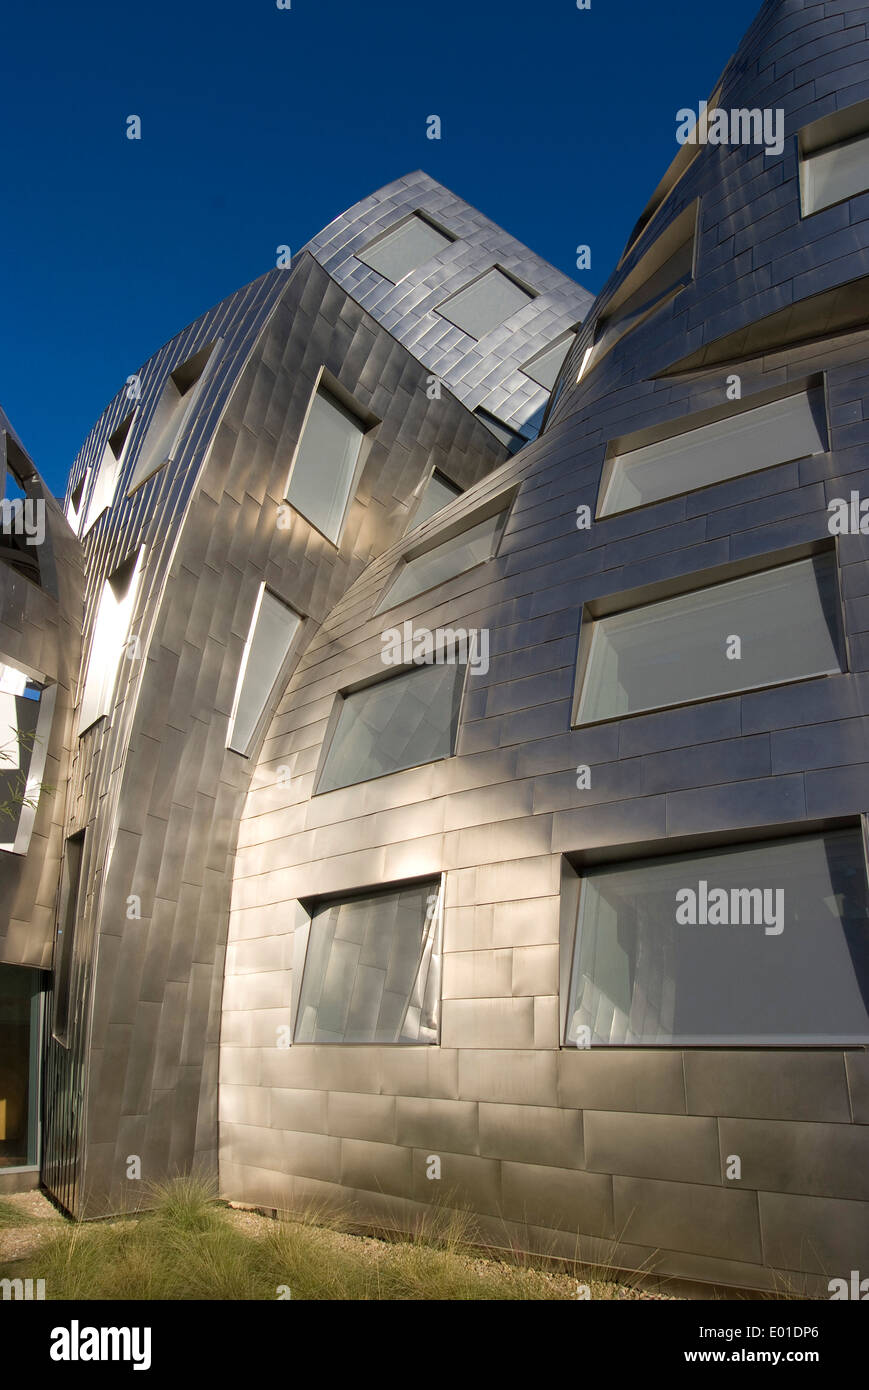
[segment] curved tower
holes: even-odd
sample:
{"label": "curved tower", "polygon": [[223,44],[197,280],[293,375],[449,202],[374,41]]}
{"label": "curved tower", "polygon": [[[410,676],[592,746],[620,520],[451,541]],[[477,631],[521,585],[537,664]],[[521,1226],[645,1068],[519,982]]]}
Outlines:
{"label": "curved tower", "polygon": [[865,456],[869,49],[862,7],[766,3],[705,108],[693,91],[674,94],[699,120],[634,228],[620,263],[586,319],[557,381],[543,434],[445,508],[417,542],[398,537],[352,581],[301,658],[263,741],[240,825],[223,1006],[221,1078],[221,1183],[227,1196],[277,1207],[324,1196],[401,1227],[434,1201],[472,1208],[491,1241],[720,1285],[772,1289],[780,1279],[826,1294],[826,1279],[859,1267],[867,1249],[869,970],[866,870],[869,526]]}

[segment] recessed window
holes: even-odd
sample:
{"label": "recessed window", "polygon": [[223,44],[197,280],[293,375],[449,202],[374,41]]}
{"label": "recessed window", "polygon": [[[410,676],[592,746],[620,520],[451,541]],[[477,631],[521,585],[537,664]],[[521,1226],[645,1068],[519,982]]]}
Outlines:
{"label": "recessed window", "polygon": [[552,390],[567,354],[575,339],[576,334],[570,333],[524,364],[521,370],[548,391]]}
{"label": "recessed window", "polygon": [[330,901],[315,907],[311,915],[294,1035],[294,1043],[327,1043],[432,1044],[438,1041],[440,982],[440,879],[434,879],[393,889]]}
{"label": "recessed window", "polygon": [[493,267],[469,285],[438,305],[437,312],[473,337],[480,339],[528,304],[535,297],[499,268]]}
{"label": "recessed window", "polygon": [[227,739],[227,746],[246,755],[264,710],[271,704],[274,689],[301,626],[302,618],[261,583],[242,659]]}
{"label": "recessed window", "polygon": [[176,448],[205,379],[206,369],[212,360],[216,344],[212,343],[205,347],[177,368],[168,376],[144,440],[142,441],[128,489],[128,495],[173,459]]}
{"label": "recessed window", "polygon": [[399,225],[373,241],[362,251],[358,253],[358,259],[391,281],[398,282],[450,245],[453,239],[439,230],[420,214],[415,213]]}
{"label": "recessed window", "polygon": [[82,733],[99,719],[109,714],[119,667],[125,651],[144,557],[143,548],[125,561],[104,583],[94,627],[84,687],[79,710],[78,733]]}
{"label": "recessed window", "polygon": [[78,535],[80,531],[83,513],[83,500],[90,472],[88,468],[82,475],[79,481],[71,491],[67,516],[71,528]]}
{"label": "recessed window", "polygon": [[451,756],[455,748],[465,666],[458,662],[417,666],[341,697],[341,703],[316,790],[322,793]]}
{"label": "recessed window", "polygon": [[85,832],[81,831],[67,839],[62,870],[53,966],[54,980],[53,1009],[53,1033],[62,1043],[67,1044],[69,1030],[73,963],[77,921],[81,908],[81,883]]}
{"label": "recessed window", "polygon": [[477,408],[474,412],[475,417],[481,421],[489,431],[493,434],[514,453],[528,442],[523,436],[505,424],[495,416],[481,408]]}
{"label": "recessed window", "polygon": [[45,529],[41,486],[32,464],[12,435],[7,430],[0,433],[0,445],[5,456],[5,468],[0,457],[0,483],[2,487],[2,500],[0,504],[0,560],[36,584],[41,584],[39,552]]}
{"label": "recessed window", "polygon": [[27,1167],[37,1169],[39,1164],[39,1132],[43,977],[41,971],[16,965],[0,964],[0,1172]]}
{"label": "recessed window", "polygon": [[698,206],[696,202],[681,214],[653,244],[615,292],[595,326],[594,339],[585,352],[577,380],[582,380],[623,337],[671,299],[692,280],[693,272]]}
{"label": "recessed window", "polygon": [[434,470],[426,483],[418,506],[411,516],[407,531],[416,528],[462,494],[462,490],[438,470]]}
{"label": "recessed window", "polygon": [[375,611],[379,613],[459,575],[491,558],[493,554],[507,514],[499,511],[435,547],[413,557],[404,559],[398,572],[391,582]]}
{"label": "recessed window", "polygon": [[802,392],[755,407],[747,406],[722,418],[637,448],[630,448],[630,439],[623,441],[605,466],[599,515],[606,516],[699,489],[715,483],[825,451],[826,443],[822,432],[824,412],[822,391]]}
{"label": "recessed window", "polygon": [[291,469],[286,492],[287,501],[333,544],[337,545],[364,460],[363,442],[372,425],[371,418],[364,421],[322,384],[313,394]]}
{"label": "recessed window", "polygon": [[857,829],[802,836],[591,869],[582,878],[567,1014],[566,1043],[587,1045],[866,1045],[869,1040],[869,899],[861,833]]}
{"label": "recessed window", "polygon": [[801,207],[804,217],[869,190],[869,101],[864,101],[824,117],[803,128],[799,135]]}
{"label": "recessed window", "polygon": [[135,412],[130,412],[106,442],[94,485],[83,528],[81,534],[86,535],[99,516],[111,505],[125,450]]}
{"label": "recessed window", "polygon": [[576,724],[592,723],[646,711],[841,671],[835,555],[829,552],[604,617],[585,626],[580,641],[581,692]]}
{"label": "recessed window", "polygon": [[42,684],[14,666],[0,663],[0,849],[10,853],[26,853],[41,790],[55,691],[52,686],[49,698]]}

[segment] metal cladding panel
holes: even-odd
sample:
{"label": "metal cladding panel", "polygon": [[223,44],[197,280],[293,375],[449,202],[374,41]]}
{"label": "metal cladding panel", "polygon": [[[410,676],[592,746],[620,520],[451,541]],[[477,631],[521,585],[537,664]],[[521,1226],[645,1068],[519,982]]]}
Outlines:
{"label": "metal cladding panel", "polygon": [[[398,339],[470,409],[484,408],[514,429],[533,435],[550,393],[520,368],[579,324],[591,306],[592,296],[423,172],[418,171],[383,188],[342,215],[310,242],[307,248],[347,292]],[[511,274],[536,297],[478,340],[457,327],[436,311],[445,300],[495,266]],[[359,254],[377,237],[416,212],[422,212],[455,240],[395,284],[359,260]]]}
{"label": "metal cladding panel", "polygon": [[[256,599],[263,582],[304,618],[290,666],[316,635],[320,622],[372,558],[403,534],[431,468],[449,462],[450,476],[465,489],[503,462],[507,449],[449,393],[429,400],[425,368],[336,285],[311,255],[301,254],[291,270],[273,272],[210,312],[171,343],[138,373],[142,399],[123,454],[114,500],[84,537],[88,574],[84,651],[88,658],[103,581],[131,554],[144,552],[126,659],[121,660],[108,714],[79,737],[71,776],[69,832],[86,828],[84,910],[78,923],[73,1016],[68,1048],[52,1042],[44,1181],[68,1209],[87,1216],[124,1208],[137,1199],[126,1178],[126,1156],[139,1152],[145,1173],[156,1175],[196,1163],[214,1168],[217,1149],[217,1054],[232,862],[241,806],[255,762],[225,747],[235,689]],[[356,485],[337,547],[283,502],[289,468],[308,404],[322,372],[371,421]],[[126,492],[167,376],[216,339],[219,347],[169,462],[128,497]],[[91,434],[73,471],[79,481],[128,409],[123,391]]]}
{"label": "metal cladding panel", "polygon": [[[752,1289],[773,1289],[784,1275],[795,1288],[826,1292],[817,1275],[846,1274],[858,1261],[869,1209],[859,1171],[868,1115],[859,1053],[835,1047],[795,1049],[561,1048],[565,956],[571,941],[570,884],[588,863],[683,847],[695,835],[706,845],[856,821],[869,814],[867,538],[843,534],[835,546],[846,662],[841,674],[572,728],[581,610],[616,611],[623,594],[647,599],[830,546],[827,503],[856,489],[868,494],[869,335],[822,293],[865,277],[869,235],[866,197],[801,218],[796,132],[805,124],[867,96],[869,46],[863,7],[766,4],[724,74],[721,107],[782,109],[786,136],[781,158],[747,145],[705,148],[667,192],[586,319],[542,436],[430,521],[426,533],[437,544],[497,494],[516,496],[497,558],[378,615],[375,610],[403,552],[398,543],[377,557],[336,602],[298,664],[265,737],[238,831],[222,1028],[221,1079],[233,1107],[221,1132],[221,1184],[226,1197],[289,1207],[317,1195],[372,1213],[389,1193],[398,1223],[449,1192],[481,1216],[494,1212],[525,1248],[596,1250],[613,1264]],[[424,1049],[278,1046],[279,1029],[291,1020],[307,900],[441,872],[446,876],[441,1045]],[[337,695],[378,675],[385,629],[408,620],[414,628],[487,629],[489,669],[468,674],[456,756],[322,795],[312,794]],[[699,413],[723,414],[735,373],[744,407],[816,383],[823,385],[828,433],[825,451],[576,527],[579,506],[595,515],[608,449],[614,441],[652,442]],[[651,245],[700,199],[693,279],[575,381],[598,319]],[[353,259],[365,240],[348,214],[312,244],[335,278],[353,275],[355,295],[402,297]],[[417,207],[448,226],[448,212],[408,181],[397,184],[379,226]],[[288,1146],[298,1132],[337,1137],[342,1153],[310,1146],[299,1161]],[[727,1175],[728,1154],[751,1154],[752,1177],[738,1184]],[[784,304],[803,306],[791,326],[775,316]],[[441,1181],[427,1180],[426,1162],[441,1157]],[[256,1004],[246,1000],[246,977],[256,980]],[[580,767],[590,768],[590,787],[577,786]],[[435,258],[448,270],[452,248]],[[456,343],[444,329],[445,358]]]}

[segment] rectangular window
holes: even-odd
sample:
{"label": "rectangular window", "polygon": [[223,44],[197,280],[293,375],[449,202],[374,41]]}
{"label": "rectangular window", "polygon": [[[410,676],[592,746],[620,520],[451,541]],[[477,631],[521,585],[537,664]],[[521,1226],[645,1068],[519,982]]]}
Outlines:
{"label": "rectangular window", "polygon": [[294,1035],[294,1043],[337,1043],[434,1044],[438,1039],[441,963],[439,878],[398,888],[326,902],[316,907],[311,915]]}
{"label": "rectangular window", "polygon": [[462,490],[438,470],[434,470],[427,481],[417,508],[412,514],[407,529],[414,529],[462,494]]}
{"label": "rectangular window", "polygon": [[339,698],[341,703],[316,790],[322,793],[451,756],[454,752],[465,668],[460,662],[416,666]]}
{"label": "rectangular window", "polygon": [[801,204],[802,215],[807,216],[869,190],[869,101],[864,100],[825,116],[803,128],[799,135]]}
{"label": "rectangular window", "polygon": [[261,583],[259,589],[241,664],[226,745],[243,754],[247,754],[263,712],[271,704],[275,686],[301,626],[302,618]]}
{"label": "rectangular window", "polygon": [[866,1045],[869,1040],[869,900],[861,832],[855,829],[632,862],[588,871],[582,880],[567,1015],[566,1043],[601,1045]]}
{"label": "rectangular window", "polygon": [[117,479],[120,473],[124,452],[135,412],[131,412],[122,421],[106,442],[95,481],[84,524],[81,534],[86,534],[101,514],[110,507],[113,500]]}
{"label": "rectangular window", "polygon": [[384,594],[375,612],[379,613],[459,575],[491,558],[494,553],[506,516],[505,511],[499,511],[435,547],[411,558],[406,558]]}
{"label": "rectangular window", "polygon": [[581,694],[576,724],[594,723],[640,712],[841,671],[835,555],[826,553],[604,617],[591,623],[580,641]]}
{"label": "rectangular window", "polygon": [[744,407],[716,420],[633,449],[625,439],[605,466],[598,516],[611,515],[695,490],[732,478],[825,451],[822,391],[800,392],[762,405]]}
{"label": "rectangular window", "polygon": [[138,586],[144,561],[144,549],[141,549],[121,565],[104,583],[94,627],[84,686],[79,709],[78,734],[82,733],[100,718],[109,714],[120,662],[124,653],[134,609]]}
{"label": "rectangular window", "polygon": [[84,830],[67,838],[62,872],[53,965],[53,1034],[65,1045],[68,1039],[74,952],[77,921],[82,905],[80,901],[84,843]]}
{"label": "rectangular window", "polygon": [[415,213],[398,225],[376,239],[357,254],[358,259],[388,279],[396,283],[452,244],[452,239],[434,226],[421,214]]}
{"label": "rectangular window", "polygon": [[146,434],[141,444],[127,492],[128,496],[173,458],[182,432],[189,419],[200,391],[206,379],[206,370],[216,359],[216,342],[206,346],[174,370],[167,378]]}
{"label": "rectangular window", "polygon": [[524,364],[521,371],[550,392],[554,386],[563,363],[575,339],[575,333],[569,333]]}
{"label": "rectangular window", "polygon": [[30,968],[0,964],[0,1173],[9,1169],[38,1166],[39,1160],[39,1096],[42,1002],[42,982],[40,972]]}
{"label": "rectangular window", "polygon": [[321,384],[313,395],[290,472],[286,495],[288,503],[330,541],[337,545],[361,469],[363,440],[370,427]]}
{"label": "rectangular window", "polygon": [[41,791],[56,693],[55,685],[48,688],[13,666],[0,663],[0,849],[12,853],[26,853]]}
{"label": "rectangular window", "polygon": [[532,301],[535,296],[523,288],[500,268],[493,267],[464,288],[446,299],[437,308],[437,312],[471,336],[480,339]]}
{"label": "rectangular window", "polygon": [[692,280],[699,204],[694,203],[681,214],[653,244],[615,292],[595,326],[593,342],[586,349],[577,379],[581,381],[622,338],[673,297]]}

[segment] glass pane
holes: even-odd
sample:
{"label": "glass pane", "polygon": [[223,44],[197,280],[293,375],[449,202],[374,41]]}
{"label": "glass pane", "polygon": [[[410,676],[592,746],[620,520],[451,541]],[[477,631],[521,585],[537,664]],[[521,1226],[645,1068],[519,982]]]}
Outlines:
{"label": "glass pane", "polygon": [[332,542],[337,543],[352,484],[364,432],[359,420],[332,396],[320,389],[315,395],[299,445],[288,487],[287,501]]}
{"label": "glass pane", "polygon": [[493,329],[531,301],[533,296],[524,291],[499,269],[493,268],[472,284],[446,300],[437,308],[440,314],[472,336],[480,338]]}
{"label": "glass pane", "polygon": [[264,588],[247,642],[240,672],[234,715],[230,725],[229,746],[237,751],[246,752],[261,715],[272,696],[273,689],[301,623],[299,615]]}
{"label": "glass pane", "polygon": [[378,606],[376,613],[396,605],[446,580],[457,576],[476,565],[490,559],[503,513],[496,514],[439,546],[406,562]]}
{"label": "glass pane", "polygon": [[451,240],[421,217],[415,215],[360,254],[357,258],[393,282],[397,282],[451,244]]}
{"label": "glass pane", "polygon": [[825,451],[825,445],[818,426],[822,404],[813,394],[801,393],[735,414],[724,419],[623,454],[615,459],[601,515],[608,515],[782,463]]}
{"label": "glass pane", "polygon": [[569,349],[572,345],[575,335],[571,335],[553,345],[545,352],[525,365],[522,369],[524,373],[537,382],[546,389],[551,391],[554,386],[560,370]]}
{"label": "glass pane", "polygon": [[[594,624],[578,722],[585,723],[840,670],[835,618],[836,596],[834,556],[827,554],[604,618]],[[729,639],[739,638],[738,649]]]}
{"label": "glass pane", "polygon": [[317,789],[320,793],[449,756],[453,754],[463,682],[464,664],[423,665],[345,696]]}
{"label": "glass pane", "polygon": [[806,211],[813,212],[869,189],[869,134],[805,157],[804,177],[807,181]]}
{"label": "glass pane", "polygon": [[[146,435],[141,445],[128,489],[128,495],[153,474],[165,465],[191,399],[188,395],[181,395],[171,377],[167,381]],[[96,520],[95,513],[88,520]]]}
{"label": "glass pane", "polygon": [[31,1165],[38,1162],[35,1143],[38,1096],[38,1020],[39,976],[37,971],[26,968],[0,965],[0,1169]]}
{"label": "glass pane", "polygon": [[399,889],[322,905],[312,916],[295,1032],[296,1043],[431,1043],[437,1041],[440,984],[439,915],[438,911],[439,883],[438,879]]}
{"label": "glass pane", "polygon": [[567,1040],[607,1044],[865,1044],[869,1038],[869,906],[861,836],[857,829],[816,836],[805,836],[600,869],[587,875],[582,886],[568,1015]]}
{"label": "glass pane", "polygon": [[0,664],[0,847],[11,849],[14,844],[24,801],[28,799],[27,784],[36,741],[42,688],[13,666]]}
{"label": "glass pane", "polygon": [[439,473],[433,472],[427,483],[417,510],[412,514],[408,530],[413,529],[433,515],[461,494],[462,490]]}

